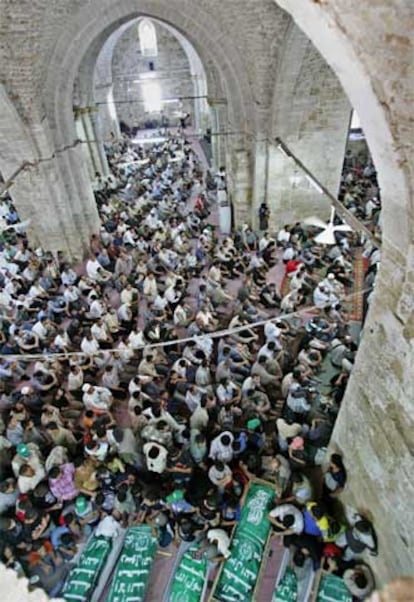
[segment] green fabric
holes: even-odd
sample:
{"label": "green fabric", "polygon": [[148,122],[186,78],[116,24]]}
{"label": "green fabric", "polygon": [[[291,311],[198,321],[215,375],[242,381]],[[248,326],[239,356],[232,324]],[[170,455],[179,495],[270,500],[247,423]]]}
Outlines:
{"label": "green fabric", "polygon": [[324,574],[321,579],[319,584],[316,602],[352,602],[352,596],[340,577],[330,574]]}
{"label": "green fabric", "polygon": [[105,565],[107,559],[112,547],[112,539],[105,537],[100,537],[93,536],[89,540],[76,566],[70,572],[66,580],[63,592],[64,599],[68,601],[85,602],[90,600],[93,590]]}
{"label": "green fabric", "polygon": [[288,566],[283,576],[275,590],[273,597],[273,602],[296,602],[297,596],[297,580],[295,572]]}
{"label": "green fabric", "polygon": [[261,425],[261,421],[257,418],[253,418],[247,422],[247,427],[249,430],[253,430],[260,426]]}
{"label": "green fabric", "polygon": [[137,526],[128,528],[126,535],[120,558],[117,565],[106,602],[140,602],[144,600],[145,595],[149,580],[151,570],[157,549],[157,539],[153,537],[150,526]]}
{"label": "green fabric", "polygon": [[275,493],[271,487],[253,483],[250,487],[242,511],[241,519],[236,529],[231,546],[231,556],[224,562],[218,583],[213,594],[214,599],[224,602],[251,602],[262,562],[264,549],[271,527],[268,517],[268,513]]}
{"label": "green fabric", "polygon": [[183,555],[174,576],[168,600],[170,602],[200,602],[207,574],[207,560],[200,552],[198,546],[191,546]]}
{"label": "green fabric", "polygon": [[180,489],[175,489],[170,495],[166,497],[166,501],[169,503],[174,503],[174,502],[182,500],[184,497],[184,490]]}

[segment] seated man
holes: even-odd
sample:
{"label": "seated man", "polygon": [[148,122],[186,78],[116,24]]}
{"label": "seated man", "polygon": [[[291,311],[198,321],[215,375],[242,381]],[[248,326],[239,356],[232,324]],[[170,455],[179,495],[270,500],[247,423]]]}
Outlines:
{"label": "seated man", "polygon": [[77,497],[79,492],[75,485],[74,476],[75,478],[75,467],[73,463],[66,463],[59,466],[53,466],[50,470],[48,475],[49,477],[49,484],[50,490],[59,502],[63,502],[72,500]]}
{"label": "seated man", "polygon": [[273,526],[275,532],[284,536],[295,534],[298,535],[302,533],[304,529],[304,522],[302,512],[297,507],[292,504],[282,504],[277,506],[269,512],[268,517],[269,520]]}
{"label": "seated man", "polygon": [[261,303],[267,308],[274,308],[279,307],[281,302],[281,298],[277,291],[275,283],[269,283],[264,285],[261,289],[259,293],[259,298]]}

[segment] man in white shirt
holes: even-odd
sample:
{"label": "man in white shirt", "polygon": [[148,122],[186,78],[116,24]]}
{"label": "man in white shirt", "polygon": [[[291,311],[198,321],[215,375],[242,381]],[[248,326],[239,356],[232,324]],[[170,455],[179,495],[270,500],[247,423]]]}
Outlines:
{"label": "man in white shirt", "polygon": [[317,287],[313,290],[313,302],[316,307],[322,307],[328,304],[335,304],[338,302],[338,298],[336,296],[329,292],[329,290],[324,287],[322,283],[319,283]]}
{"label": "man in white shirt", "polygon": [[133,317],[132,311],[130,305],[126,303],[123,303],[118,309],[117,316],[118,314],[118,318],[122,325],[128,329],[132,325]]}
{"label": "man in white shirt", "polygon": [[217,460],[226,463],[230,462],[233,458],[233,449],[232,445],[234,440],[233,434],[229,431],[225,431],[214,439],[213,439],[210,445],[209,457],[214,460]]}
{"label": "man in white shirt", "polygon": [[230,545],[230,538],[226,531],[222,529],[215,528],[211,529],[207,532],[207,538],[210,543],[215,543],[217,547],[218,552],[226,559],[230,557],[231,553],[229,549]]}
{"label": "man in white shirt", "polygon": [[190,412],[194,412],[194,411],[200,404],[202,396],[202,392],[195,385],[191,385],[187,391],[185,398],[185,402]]}
{"label": "man in white shirt", "polygon": [[190,418],[190,425],[191,429],[199,430],[200,431],[204,431],[207,427],[210,419],[208,412],[206,408],[206,402],[202,400],[200,405],[195,409]]}
{"label": "man in white shirt", "polygon": [[105,412],[109,412],[110,408],[112,404],[113,398],[110,390],[104,387],[94,386],[90,384],[86,383],[82,386],[83,395],[82,400],[86,409],[99,413]]}
{"label": "man in white shirt", "polygon": [[292,245],[288,245],[285,249],[282,256],[283,262],[287,263],[287,262],[296,257],[296,252],[293,246]]}
{"label": "man in white shirt", "polygon": [[269,512],[268,516],[269,520],[275,528],[275,532],[279,532],[284,536],[294,534],[299,535],[303,532],[304,526],[304,520],[302,512],[292,504],[281,504]]}
{"label": "man in white shirt", "polygon": [[165,447],[153,441],[144,444],[143,449],[146,461],[147,467],[149,471],[154,472],[158,474],[162,474],[165,470],[167,466],[167,461],[168,453]]}
{"label": "man in white shirt", "polygon": [[138,290],[131,285],[133,284],[128,283],[121,293],[120,296],[121,303],[126,303],[130,305],[136,301],[137,301],[138,297]]}
{"label": "man in white shirt", "polygon": [[149,272],[144,280],[143,285],[143,293],[149,302],[152,302],[156,297],[158,293],[158,288],[154,273]]}
{"label": "man in white shirt", "polygon": [[284,247],[286,246],[290,239],[290,233],[287,225],[286,225],[282,227],[282,228],[279,232],[277,238],[278,245]]}
{"label": "man in white shirt", "polygon": [[100,351],[100,346],[97,340],[96,340],[91,332],[90,332],[82,339],[80,347],[82,351],[87,354],[92,354],[96,353]]}
{"label": "man in white shirt", "polygon": [[65,286],[74,285],[76,282],[78,278],[76,272],[67,266],[66,266],[61,273],[61,280],[63,285]]}
{"label": "man in white shirt", "polygon": [[130,333],[128,337],[128,342],[130,346],[134,351],[141,347],[145,346],[146,343],[142,331],[138,330],[139,329],[135,329],[130,332]]}
{"label": "man in white shirt", "polygon": [[68,284],[65,289],[63,295],[70,308],[77,305],[79,301],[80,297],[80,293],[79,289],[75,286],[71,284]]}
{"label": "man in white shirt", "polygon": [[94,294],[92,297],[92,302],[91,302],[89,311],[87,315],[88,318],[94,320],[102,318],[105,312],[105,306],[100,299],[98,299]]}
{"label": "man in white shirt", "polygon": [[92,256],[87,260],[86,267],[87,276],[92,280],[96,282],[99,280],[99,271],[102,266],[100,264],[96,257]]}
{"label": "man in white shirt", "polygon": [[48,324],[48,320],[46,317],[42,317],[33,325],[32,330],[39,337],[40,341],[44,342],[46,339],[48,334],[48,330],[47,326]]}
{"label": "man in white shirt", "polygon": [[83,385],[84,379],[83,371],[80,367],[75,365],[71,367],[67,379],[67,388],[70,393],[72,393],[80,391]]}
{"label": "man in white shirt", "polygon": [[104,319],[99,319],[96,323],[92,325],[91,329],[91,333],[98,342],[100,347],[104,348],[108,348],[113,344],[113,340],[106,325],[103,320]]}

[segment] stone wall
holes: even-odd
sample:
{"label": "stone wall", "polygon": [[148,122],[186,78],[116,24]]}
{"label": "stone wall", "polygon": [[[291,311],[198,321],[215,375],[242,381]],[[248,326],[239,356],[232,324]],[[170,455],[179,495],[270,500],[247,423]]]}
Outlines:
{"label": "stone wall", "polygon": [[[0,84],[0,161],[2,176],[6,180],[26,163],[29,164],[14,179],[9,191],[11,196],[17,207],[22,220],[30,220],[28,232],[32,245],[42,247],[53,252],[62,251],[70,257],[79,261],[89,247],[89,240],[91,233],[97,231],[100,222],[95,203],[86,174],[80,169],[82,146],[74,142],[66,148],[57,149],[53,147],[49,130],[41,123],[33,123],[28,129]],[[73,165],[79,165],[79,172],[75,181],[72,171],[69,175],[66,168],[68,160],[73,161]]]}
{"label": "stone wall", "polygon": [[379,540],[379,556],[367,558],[381,584],[398,575],[412,575],[414,551],[413,475],[414,465],[414,375],[414,210],[413,185],[414,181],[413,122],[412,118],[414,66],[411,34],[414,24],[414,8],[411,2],[386,0],[363,4],[354,0],[317,3],[307,0],[277,0],[291,15],[334,69],[360,118],[378,174],[383,206],[383,243],[381,267],[353,373],[334,430],[333,445],[341,450],[345,457],[349,479],[342,498],[351,514],[353,510],[369,514],[375,525]]}
{"label": "stone wall", "polygon": [[134,23],[121,37],[115,47],[112,61],[113,91],[118,118],[131,126],[144,124],[149,120],[160,119],[160,113],[149,113],[145,110],[143,94],[143,88],[148,80],[140,76],[149,74],[149,62],[153,63],[155,77],[150,80],[161,85],[161,99],[173,101],[163,103],[163,112],[174,125],[178,123],[178,118],[181,112],[188,113],[194,116],[194,90],[189,61],[182,47],[176,37],[165,28],[153,21],[157,36],[158,52],[157,57],[146,57],[141,54],[138,32],[138,23]]}
{"label": "stone wall", "polygon": [[292,160],[280,153],[274,141],[276,137],[281,138],[286,144],[323,185],[336,196],[338,192],[351,112],[351,106],[338,79],[324,59],[302,32],[293,25],[287,37],[282,60],[277,73],[274,91],[272,123],[272,135],[268,149],[269,157],[267,198],[271,214],[270,225],[275,231],[286,223],[291,223],[312,215],[316,215],[324,219],[330,215],[330,201],[318,192]]}

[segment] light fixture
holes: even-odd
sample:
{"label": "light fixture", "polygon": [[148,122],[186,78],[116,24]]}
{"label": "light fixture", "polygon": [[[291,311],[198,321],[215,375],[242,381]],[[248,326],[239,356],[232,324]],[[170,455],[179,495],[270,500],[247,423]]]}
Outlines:
{"label": "light fixture", "polygon": [[335,225],[334,221],[335,215],[335,207],[332,205],[331,210],[330,219],[327,223],[315,216],[304,219],[303,224],[324,230],[313,239],[317,244],[334,245],[336,244],[335,232],[349,232],[353,230],[348,224]]}

